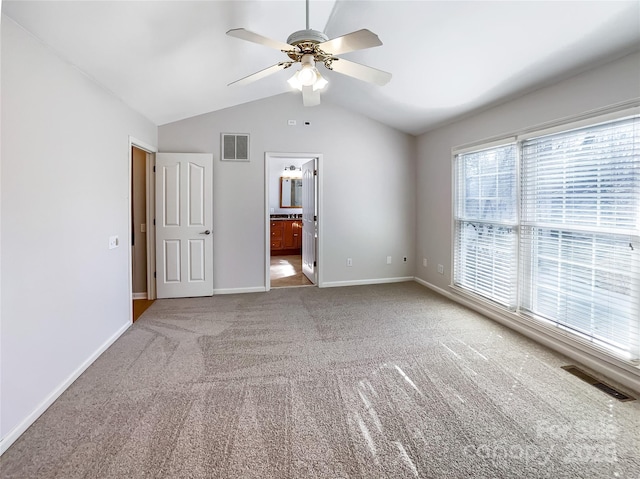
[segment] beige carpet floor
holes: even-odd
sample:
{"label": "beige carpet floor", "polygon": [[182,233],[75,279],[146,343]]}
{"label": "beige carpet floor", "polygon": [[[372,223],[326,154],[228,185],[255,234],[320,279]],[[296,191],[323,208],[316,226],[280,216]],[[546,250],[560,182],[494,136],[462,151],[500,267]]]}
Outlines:
{"label": "beige carpet floor", "polygon": [[640,401],[621,403],[559,368],[570,361],[412,282],[347,288],[304,288],[280,289],[265,293],[156,301],[36,422],[0,459],[1,478],[480,478],[640,478]]}

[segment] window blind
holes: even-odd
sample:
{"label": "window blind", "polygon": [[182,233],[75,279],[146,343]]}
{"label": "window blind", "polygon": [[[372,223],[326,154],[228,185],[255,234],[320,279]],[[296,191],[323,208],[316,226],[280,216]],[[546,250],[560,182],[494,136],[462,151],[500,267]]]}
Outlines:
{"label": "window blind", "polygon": [[514,253],[516,249],[516,235],[513,228],[499,226],[477,222],[458,221],[456,225],[456,237],[457,237],[454,268],[455,272],[454,284],[493,301],[513,309],[515,306],[516,262]]}
{"label": "window blind", "polygon": [[638,118],[630,118],[526,140],[522,142],[521,189],[521,227],[520,250],[522,278],[521,306],[524,311],[551,321],[580,335],[619,352],[631,359],[640,358],[640,122]]}
{"label": "window blind", "polygon": [[454,284],[512,309],[516,306],[517,246],[516,143],[478,151],[455,155],[455,209]]}
{"label": "window blind", "polygon": [[613,232],[624,230],[638,232],[640,220],[638,209],[640,202],[640,120],[630,119],[523,141],[522,149],[522,222],[527,223],[547,223],[551,225],[569,225],[586,227],[590,230]]}

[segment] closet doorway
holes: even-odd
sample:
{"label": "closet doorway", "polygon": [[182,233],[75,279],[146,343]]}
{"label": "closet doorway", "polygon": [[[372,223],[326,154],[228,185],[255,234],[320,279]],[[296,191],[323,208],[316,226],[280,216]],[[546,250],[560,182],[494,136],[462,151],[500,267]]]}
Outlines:
{"label": "closet doorway", "polygon": [[155,153],[154,148],[130,137],[129,144],[130,158],[130,281],[132,321],[136,321],[153,302],[155,298],[155,280],[154,275],[155,267],[154,254],[155,229],[153,225],[154,217],[154,204],[152,198],[154,197],[153,172],[155,161]]}

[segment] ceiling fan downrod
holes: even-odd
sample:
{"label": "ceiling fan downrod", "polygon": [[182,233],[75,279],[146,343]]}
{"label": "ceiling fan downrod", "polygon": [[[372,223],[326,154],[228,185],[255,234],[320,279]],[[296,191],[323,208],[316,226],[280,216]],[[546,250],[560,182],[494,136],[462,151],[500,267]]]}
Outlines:
{"label": "ceiling fan downrod", "polygon": [[291,51],[282,51],[287,54],[294,60],[299,61],[301,54],[310,53],[315,53],[315,45],[328,41],[328,37],[322,32],[310,28],[309,15],[309,0],[306,0],[306,26],[305,30],[296,31],[289,36],[286,42],[290,45],[297,46],[301,52]]}
{"label": "ceiling fan downrod", "polygon": [[309,0],[306,0],[306,30],[309,30]]}

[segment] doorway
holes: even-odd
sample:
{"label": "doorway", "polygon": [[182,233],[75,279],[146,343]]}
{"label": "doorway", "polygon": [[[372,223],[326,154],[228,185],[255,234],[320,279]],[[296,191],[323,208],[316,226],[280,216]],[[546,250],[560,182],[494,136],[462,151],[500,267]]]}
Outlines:
{"label": "doorway", "polygon": [[155,194],[153,180],[153,171],[155,160],[155,148],[130,137],[129,142],[130,168],[130,221],[129,229],[130,259],[130,268],[131,316],[132,322],[138,319],[141,315],[153,302],[155,298],[155,280],[154,276],[155,266],[155,229],[153,225],[155,208],[153,200]]}
{"label": "doorway", "polygon": [[266,275],[265,282],[267,291],[273,288],[309,286],[318,285],[318,227],[319,223],[318,204],[318,165],[321,154],[283,153],[265,153],[266,250]]}

